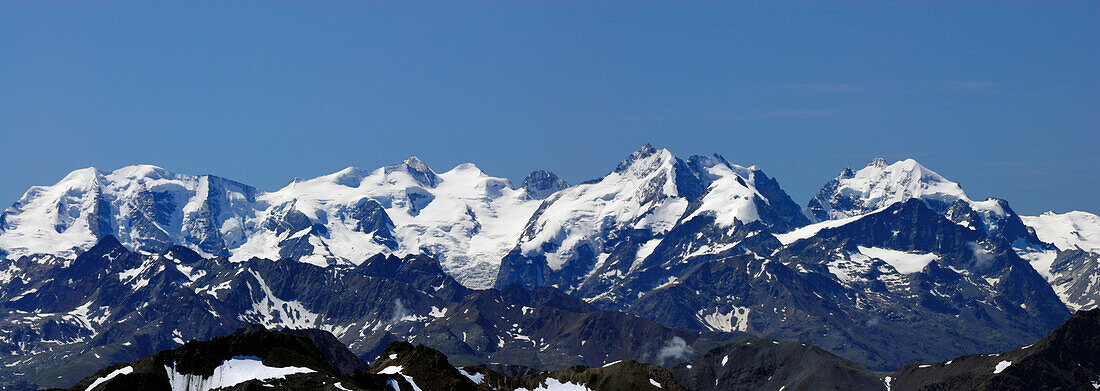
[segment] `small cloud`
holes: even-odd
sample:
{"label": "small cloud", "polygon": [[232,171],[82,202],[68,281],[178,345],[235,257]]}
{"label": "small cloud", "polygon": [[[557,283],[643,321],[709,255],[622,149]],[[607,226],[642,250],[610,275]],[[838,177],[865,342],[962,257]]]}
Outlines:
{"label": "small cloud", "polygon": [[[402,322],[405,318],[411,316],[412,314],[405,306],[402,300],[399,298],[394,300],[394,309],[391,317],[386,324],[395,325]],[[375,327],[375,331],[376,330],[384,325],[380,323]]]}
{"label": "small cloud", "polygon": [[683,361],[688,359],[696,353],[691,346],[687,345],[685,340],[678,336],[673,336],[659,351],[656,358],[659,366],[664,366],[666,362],[671,360],[672,362]]}

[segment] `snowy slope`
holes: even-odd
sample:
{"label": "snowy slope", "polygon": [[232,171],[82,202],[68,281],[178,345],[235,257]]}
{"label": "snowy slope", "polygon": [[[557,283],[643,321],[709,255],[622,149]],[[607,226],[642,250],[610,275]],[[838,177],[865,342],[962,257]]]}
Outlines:
{"label": "snowy slope", "polygon": [[864,168],[854,172],[847,168],[833,180],[826,184],[810,202],[807,208],[807,215],[817,222],[860,215],[912,198],[919,198],[926,201],[934,210],[943,211],[957,200],[970,200],[959,185],[924,167],[911,158],[890,164],[878,157],[872,161]]}
{"label": "snowy slope", "polygon": [[3,213],[3,230],[0,234],[0,248],[14,257],[36,253],[46,253],[67,256],[89,247],[106,234],[113,234],[129,248],[162,250],[174,243],[186,243],[207,254],[225,255],[224,249],[244,239],[243,221],[254,211],[253,199],[258,190],[244,185],[213,176],[195,176],[174,174],[156,166],[137,165],[124,167],[109,173],[90,168],[74,171],[53,186],[36,186],[28,190],[21,199]]}
{"label": "snowy slope", "polygon": [[[743,237],[734,238],[739,229],[752,224],[755,228],[783,232],[808,221],[794,202],[779,188],[777,183],[755,167],[733,165],[719,155],[690,157],[686,162],[665,149],[658,149],[647,144],[630,155],[606,176],[559,191],[545,200],[526,227],[517,247],[503,259],[496,286],[502,288],[512,283],[556,286],[588,300],[601,300],[601,305],[621,305],[667,281],[690,263],[689,259],[702,255],[713,256],[723,251],[731,251]],[[663,244],[675,230],[674,243]]]}
{"label": "snowy slope", "polygon": [[919,199],[931,208],[959,225],[1016,243],[1021,247],[1040,248],[1049,247],[1028,230],[1020,218],[1004,200],[992,198],[981,201],[973,201],[958,184],[923,166],[912,159],[907,159],[890,164],[879,158],[873,160],[864,168],[857,171],[846,169],[834,179],[828,182],[808,204],[805,210],[807,216],[817,222],[841,219],[868,214],[872,212],[909,199]]}
{"label": "snowy slope", "polygon": [[709,215],[715,218],[715,223],[723,227],[728,227],[734,224],[734,220],[738,220],[744,223],[760,220],[760,214],[757,209],[756,200],[767,200],[764,196],[751,187],[752,170],[747,168],[730,164],[719,156],[692,160],[698,171],[700,178],[709,183],[699,206],[684,219],[688,220],[701,215]]}
{"label": "snowy slope", "polygon": [[[514,189],[506,179],[488,176],[472,164],[463,164],[439,175],[414,157],[402,163],[381,168],[369,172],[354,168],[309,180],[293,183],[277,191],[260,196],[259,200],[270,205],[257,219],[278,218],[279,211],[293,209],[301,212],[313,223],[323,223],[326,233],[307,232],[317,243],[307,261],[324,265],[330,259],[346,260],[356,264],[377,253],[407,254],[424,252],[437,256],[446,271],[468,286],[483,288],[492,283],[499,260],[515,243],[524,225],[540,202],[527,196],[524,189]],[[352,213],[362,202],[377,202],[393,225],[392,233],[397,245],[389,247],[376,236],[378,232],[356,229],[359,222]],[[254,256],[275,259],[280,258],[274,251],[285,238],[268,229],[261,229],[234,255],[234,259],[244,260]]]}
{"label": "snowy slope", "polygon": [[[514,246],[524,226],[540,203],[540,199],[566,185],[552,173],[540,172],[527,188],[514,189],[506,179],[488,176],[472,164],[464,164],[439,175],[414,156],[401,163],[369,171],[353,167],[309,180],[299,180],[271,193],[217,177],[181,175],[153,166],[130,166],[108,173],[91,168],[74,171],[55,185],[33,187],[0,218],[0,251],[14,258],[35,253],[72,256],[110,233],[129,248],[161,251],[173,244],[184,244],[206,255],[224,256],[238,262],[254,257],[273,259],[289,258],[320,265],[336,263],[357,264],[376,253],[428,253],[438,257],[446,270],[469,287],[488,287],[493,281],[500,258]],[[540,194],[528,196],[528,187]]]}
{"label": "snowy slope", "polygon": [[1100,217],[1086,212],[1075,211],[1062,214],[1048,212],[1038,216],[1022,216],[1023,221],[1034,230],[1040,240],[1053,244],[1054,248],[1038,248],[1017,246],[1017,252],[1048,280],[1055,291],[1067,306],[1074,310],[1095,308],[1100,302]]}
{"label": "snowy slope", "polygon": [[[676,223],[686,210],[689,200],[679,196],[682,191],[677,186],[677,164],[682,165],[668,150],[659,150],[647,145],[632,154],[612,172],[598,181],[582,184],[563,190],[547,200],[547,205],[534,217],[520,241],[519,247],[528,257],[537,253],[545,255],[550,269],[559,270],[567,263],[576,259],[580,247],[584,246],[598,254],[603,253],[604,233],[626,227],[651,230],[656,233],[665,232]],[[550,252],[544,248],[554,248]]]}
{"label": "snowy slope", "polygon": [[1059,250],[1071,250],[1077,248],[1086,251],[1100,253],[1100,216],[1085,212],[1074,211],[1062,214],[1056,214],[1052,212],[1047,212],[1037,216],[1021,216],[1025,224],[1035,229],[1037,235],[1042,241],[1054,244]]}

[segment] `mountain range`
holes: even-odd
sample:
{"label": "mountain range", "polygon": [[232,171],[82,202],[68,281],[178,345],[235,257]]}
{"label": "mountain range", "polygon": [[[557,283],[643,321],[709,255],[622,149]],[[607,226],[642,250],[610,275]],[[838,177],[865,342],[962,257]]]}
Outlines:
{"label": "mountain range", "polygon": [[542,370],[632,360],[673,368],[713,349],[754,336],[809,343],[874,371],[893,370],[913,361],[944,360],[969,353],[1006,351],[1037,341],[1068,319],[1074,310],[1096,308],[1100,288],[1100,217],[1084,212],[1019,217],[1003,199],[971,200],[959,185],[909,159],[893,163],[877,158],[860,170],[844,169],[802,208],[762,169],[732,164],[720,155],[679,157],[646,144],[602,177],[572,186],[546,170],[532,172],[518,188],[467,163],[438,174],[417,158],[370,171],[350,168],[267,192],[225,178],[176,174],[155,166],[130,166],[109,173],[92,168],[74,171],[54,185],[34,187],[0,215],[0,351],[13,352],[0,360],[0,379],[21,379],[45,386],[68,386],[101,367],[226,334],[253,323],[266,328],[319,329],[329,332],[363,361],[374,362],[392,341],[407,340],[436,349],[458,364],[508,363]]}

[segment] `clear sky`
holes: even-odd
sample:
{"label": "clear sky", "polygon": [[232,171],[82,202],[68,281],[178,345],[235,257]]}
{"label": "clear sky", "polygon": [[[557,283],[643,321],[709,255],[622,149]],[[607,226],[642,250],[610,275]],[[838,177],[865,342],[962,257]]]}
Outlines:
{"label": "clear sky", "polygon": [[490,175],[508,177],[516,184],[532,169],[548,169],[574,184],[603,175],[646,141],[681,156],[717,153],[740,165],[759,165],[802,204],[845,166],[861,167],[877,155],[893,160],[911,157],[960,184],[975,198],[1004,197],[1019,213],[1078,210],[1100,213],[1100,2],[949,5],[953,2],[898,5],[892,2],[760,4],[593,2],[368,2],[142,2],[0,1],[0,204],[11,205],[29,186],[55,183],[71,170],[91,166],[108,170],[135,163],[157,164],[175,172],[218,175],[274,191],[296,177],[316,177],[349,166],[374,168],[417,155],[440,173],[462,162],[474,162]]}

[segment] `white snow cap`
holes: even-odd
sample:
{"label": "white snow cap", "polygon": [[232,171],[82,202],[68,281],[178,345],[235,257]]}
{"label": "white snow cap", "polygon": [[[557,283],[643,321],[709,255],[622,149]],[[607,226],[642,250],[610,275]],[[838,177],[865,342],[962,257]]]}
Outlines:
{"label": "white snow cap", "polygon": [[1100,252],[1100,216],[1082,211],[1074,211],[1062,214],[1057,214],[1053,212],[1047,212],[1037,216],[1020,216],[1024,223],[1036,230],[1036,234],[1040,240],[1053,244],[1060,250],[1068,250],[1079,249],[1091,252]]}
{"label": "white snow cap", "polygon": [[970,201],[966,194],[958,184],[923,166],[911,158],[888,164],[883,158],[875,158],[866,167],[854,172],[847,168],[835,178],[836,186],[830,190],[829,185],[818,193],[811,202],[811,208],[820,206],[822,214],[808,213],[810,217],[820,221],[844,218],[863,214],[913,198],[918,198],[935,205],[949,206],[958,200]]}

